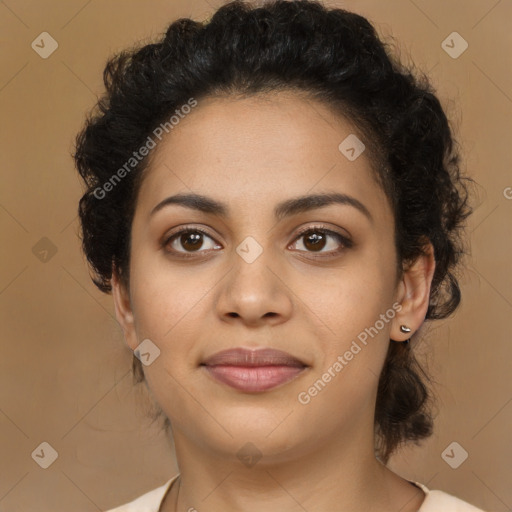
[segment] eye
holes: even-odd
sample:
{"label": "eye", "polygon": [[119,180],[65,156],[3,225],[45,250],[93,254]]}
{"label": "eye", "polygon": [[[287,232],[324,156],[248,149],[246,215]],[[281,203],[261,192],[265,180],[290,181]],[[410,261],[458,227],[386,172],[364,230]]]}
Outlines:
{"label": "eye", "polygon": [[[324,227],[315,227],[309,226],[301,231],[291,246],[298,245],[295,249],[301,252],[305,252],[310,253],[313,257],[326,257],[338,254],[348,248],[352,247],[353,242],[345,236]],[[206,231],[200,228],[187,226],[182,228],[166,237],[162,243],[166,251],[181,257],[187,258],[197,257],[214,250],[222,248]],[[321,256],[316,256],[315,253],[321,254]]]}
{"label": "eye", "polygon": [[205,252],[215,249],[221,248],[221,246],[217,244],[213,238],[208,235],[207,232],[199,228],[186,227],[179,230],[166,238],[162,244],[170,253],[178,253],[182,256],[187,257],[194,257],[192,253]]}
{"label": "eye", "polygon": [[344,249],[352,247],[353,244],[351,240],[337,232],[321,227],[308,227],[303,230],[295,240],[294,245],[298,245],[298,250],[302,252],[317,253],[331,255],[341,253]]}

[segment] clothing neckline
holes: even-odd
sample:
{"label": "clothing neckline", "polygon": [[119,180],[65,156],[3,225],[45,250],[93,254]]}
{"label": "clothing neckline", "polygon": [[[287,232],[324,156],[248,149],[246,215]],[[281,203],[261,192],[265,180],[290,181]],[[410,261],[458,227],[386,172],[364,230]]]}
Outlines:
{"label": "clothing neckline", "polygon": [[[173,485],[178,479],[180,477],[180,473],[179,473],[173,477],[161,486],[164,488],[164,493],[160,501],[159,506],[157,512],[162,512],[162,505],[167,496],[170,492]],[[430,490],[423,484],[419,482],[406,480],[410,483],[418,488],[424,492],[425,496],[418,512],[420,512],[428,497]]]}

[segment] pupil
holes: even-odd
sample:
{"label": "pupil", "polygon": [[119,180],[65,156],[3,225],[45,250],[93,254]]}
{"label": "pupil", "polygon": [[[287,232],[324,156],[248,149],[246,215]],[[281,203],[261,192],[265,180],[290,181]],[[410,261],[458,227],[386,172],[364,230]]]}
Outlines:
{"label": "pupil", "polygon": [[[191,234],[186,234],[182,235],[180,240],[182,245],[185,249],[194,251],[200,248],[202,244],[202,234],[198,233],[193,233]],[[190,243],[191,247],[187,247]]]}
{"label": "pupil", "polygon": [[[318,251],[325,247],[325,236],[322,234],[313,233],[306,237],[306,241],[305,245],[308,249],[312,249],[314,251]],[[307,244],[311,244],[311,248],[309,245]]]}

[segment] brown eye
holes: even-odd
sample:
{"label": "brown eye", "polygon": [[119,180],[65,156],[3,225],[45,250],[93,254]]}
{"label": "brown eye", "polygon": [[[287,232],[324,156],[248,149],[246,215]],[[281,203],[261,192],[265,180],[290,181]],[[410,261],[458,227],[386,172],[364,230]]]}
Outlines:
{"label": "brown eye", "polygon": [[321,251],[325,247],[326,243],[326,235],[323,233],[314,232],[304,237],[305,243],[304,241],[304,245],[308,250],[315,251]]}
{"label": "brown eye", "polygon": [[179,231],[168,237],[163,244],[167,251],[171,253],[176,253],[180,255],[186,255],[189,253],[196,253],[207,252],[212,249],[217,248],[222,248],[207,233],[197,228],[187,228]]}
{"label": "brown eye", "polygon": [[300,252],[313,253],[318,253],[324,256],[334,255],[339,253],[346,249],[350,248],[353,244],[351,240],[336,232],[322,228],[310,228],[300,233],[293,245],[299,246],[295,248]]}
{"label": "brown eye", "polygon": [[198,233],[194,232],[190,232],[185,234],[181,234],[179,240],[182,247],[189,251],[196,251],[202,247],[203,243],[203,234]]}

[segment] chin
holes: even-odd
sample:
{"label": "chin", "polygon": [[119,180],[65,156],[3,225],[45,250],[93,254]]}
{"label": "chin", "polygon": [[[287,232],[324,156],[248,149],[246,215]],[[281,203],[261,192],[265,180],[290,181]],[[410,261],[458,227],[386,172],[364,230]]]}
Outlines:
{"label": "chin", "polygon": [[303,420],[298,424],[293,421],[293,414],[289,412],[293,409],[276,411],[259,407],[240,407],[235,412],[232,408],[224,414],[220,414],[215,417],[231,435],[222,436],[224,441],[229,444],[225,446],[230,452],[237,451],[248,442],[252,443],[267,456],[272,454],[279,455],[288,451],[295,446],[305,441],[304,437],[305,433]]}

